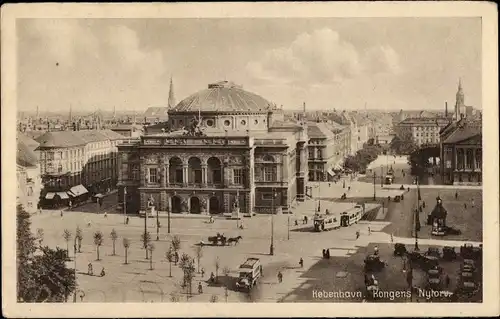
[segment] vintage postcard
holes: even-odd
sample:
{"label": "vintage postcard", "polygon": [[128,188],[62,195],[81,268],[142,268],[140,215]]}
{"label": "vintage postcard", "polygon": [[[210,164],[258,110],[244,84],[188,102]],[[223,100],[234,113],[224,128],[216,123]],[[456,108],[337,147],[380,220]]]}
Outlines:
{"label": "vintage postcard", "polygon": [[1,8],[2,79],[2,309],[6,317],[63,317],[322,316],[479,316],[499,314],[498,85],[497,7],[491,3],[457,2],[311,3],[43,4],[6,5]]}

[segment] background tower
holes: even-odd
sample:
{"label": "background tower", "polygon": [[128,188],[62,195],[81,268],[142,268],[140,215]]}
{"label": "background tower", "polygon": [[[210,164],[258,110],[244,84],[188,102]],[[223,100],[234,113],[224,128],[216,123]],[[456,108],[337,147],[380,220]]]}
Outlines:
{"label": "background tower", "polygon": [[171,76],[170,83],[169,93],[168,104],[168,108],[171,109],[175,107],[176,103],[174,93],[174,91],[173,80]]}

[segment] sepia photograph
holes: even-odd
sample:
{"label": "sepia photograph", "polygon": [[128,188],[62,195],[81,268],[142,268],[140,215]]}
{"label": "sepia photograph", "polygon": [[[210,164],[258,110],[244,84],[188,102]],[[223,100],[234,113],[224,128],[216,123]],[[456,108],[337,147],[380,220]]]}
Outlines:
{"label": "sepia photograph", "polygon": [[[179,315],[170,307],[182,307],[183,316],[217,315],[216,308],[233,315],[369,316],[368,309],[388,308],[371,313],[398,316],[424,302],[431,316],[442,314],[498,314],[498,103],[496,6],[447,3],[457,14],[440,15],[421,3],[414,3],[416,16],[408,15],[409,3],[383,9],[382,3],[357,9],[355,4],[346,4],[346,16],[334,12],[336,4],[270,3],[268,14],[249,3],[168,4],[143,6],[92,5],[83,7],[38,5],[2,6],[2,194],[3,272],[12,278],[1,289],[11,297],[1,307],[19,316],[56,315],[48,310],[36,312],[37,306],[61,304],[63,316],[90,315],[130,316]],[[298,304],[316,312],[291,312]],[[139,304],[147,303],[163,312],[150,311]],[[117,309],[135,304],[135,312]],[[86,312],[71,314],[70,305]],[[444,3],[435,8],[447,12]]]}

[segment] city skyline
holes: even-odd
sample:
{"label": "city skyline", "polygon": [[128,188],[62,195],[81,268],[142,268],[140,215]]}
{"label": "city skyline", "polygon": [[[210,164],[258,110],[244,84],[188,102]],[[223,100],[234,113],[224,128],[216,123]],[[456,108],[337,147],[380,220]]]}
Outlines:
{"label": "city skyline", "polygon": [[451,107],[454,103],[459,77],[463,83],[466,104],[481,110],[481,20],[474,18],[355,18],[275,19],[256,19],[23,19],[18,22],[18,110],[61,111],[81,109],[109,111],[113,109],[141,112],[152,106],[167,106],[170,78],[173,77],[176,101],[206,88],[208,83],[224,80],[230,80],[288,110],[298,109],[304,100],[309,110],[324,109],[385,109],[389,111],[426,109],[443,110],[445,100]]}

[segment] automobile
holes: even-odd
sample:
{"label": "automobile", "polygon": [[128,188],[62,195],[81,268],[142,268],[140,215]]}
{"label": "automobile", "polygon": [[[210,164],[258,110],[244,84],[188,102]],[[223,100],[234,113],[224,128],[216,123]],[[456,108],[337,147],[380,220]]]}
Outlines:
{"label": "automobile", "polygon": [[439,261],[437,257],[423,254],[420,252],[416,251],[412,251],[409,255],[410,260],[419,266],[424,270],[426,271],[434,268],[439,267]]}
{"label": "automobile", "polygon": [[476,293],[478,289],[478,285],[476,283],[469,281],[459,281],[456,292],[463,295],[472,295]]}
{"label": "automobile", "polygon": [[394,247],[394,256],[403,256],[407,254],[407,250],[405,244],[400,243],[396,243]]}
{"label": "automobile", "polygon": [[467,264],[462,264],[461,269],[462,272],[475,272],[476,269],[475,266]]}
{"label": "automobile", "polygon": [[364,265],[365,272],[372,271],[378,271],[382,270],[385,266],[385,263],[381,260],[379,256],[375,255],[369,255],[364,259],[365,267]]}
{"label": "automobile", "polygon": [[429,269],[427,272],[428,277],[431,278],[438,278],[440,277],[442,272],[441,268],[432,268],[434,269]]}
{"label": "automobile", "polygon": [[442,288],[442,282],[440,278],[436,277],[430,277],[432,278],[428,278],[427,285],[428,283],[428,288],[435,290],[441,290]]}
{"label": "automobile", "polygon": [[474,281],[474,274],[470,272],[461,272],[460,275],[461,280],[466,281]]}
{"label": "automobile", "polygon": [[438,248],[434,247],[429,247],[426,253],[424,253],[428,256],[433,256],[439,258],[441,257],[441,255]]}
{"label": "automobile", "polygon": [[450,246],[444,246],[442,252],[442,258],[448,261],[451,261],[456,259],[457,257],[457,253],[455,252],[455,248]]}

